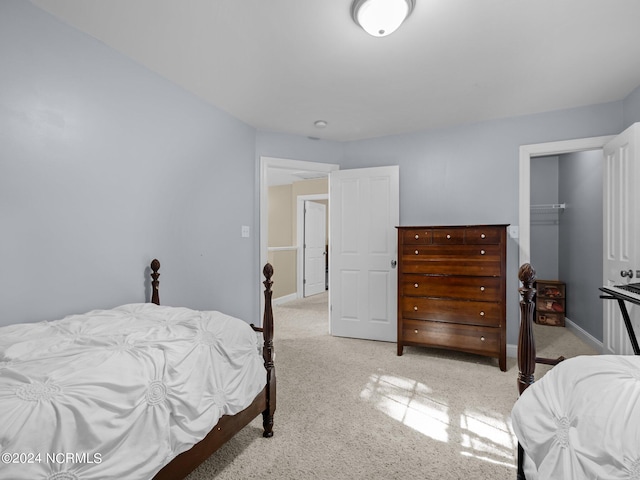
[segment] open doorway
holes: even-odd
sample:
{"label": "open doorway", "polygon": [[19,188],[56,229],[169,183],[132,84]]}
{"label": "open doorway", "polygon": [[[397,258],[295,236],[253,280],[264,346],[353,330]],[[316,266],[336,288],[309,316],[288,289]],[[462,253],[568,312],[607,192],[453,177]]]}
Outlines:
{"label": "open doorway", "polygon": [[531,177],[530,167],[532,159],[539,157],[557,155],[590,150],[602,149],[607,142],[614,138],[614,136],[602,136],[547,143],[524,145],[520,147],[519,158],[519,264],[530,263],[530,223],[531,191],[530,187]]}
{"label": "open doorway", "polygon": [[329,222],[328,211],[328,192],[320,194],[297,195],[297,241],[296,245],[301,246],[297,250],[297,280],[297,297],[306,297],[319,294],[328,290],[328,226]]}
{"label": "open doorway", "polygon": [[[552,259],[549,265],[540,263],[542,278],[549,276],[558,276],[558,265],[563,259],[562,247],[559,242],[562,235],[566,236],[564,248],[582,247],[597,236],[602,236],[602,224],[597,225],[580,239],[575,239],[575,233],[580,231],[580,225],[567,225],[561,230],[560,220],[564,217],[567,221],[580,221],[580,210],[584,205],[574,203],[568,204],[562,201],[562,195],[549,195],[549,201],[540,200],[539,192],[531,192],[531,162],[556,162],[554,169],[558,170],[563,158],[569,163],[579,163],[581,157],[586,162],[595,160],[600,168],[604,162],[602,151],[604,145],[613,137],[607,136],[523,146],[520,149],[519,247],[519,264]],[[573,313],[567,305],[567,326],[584,341],[597,349],[601,349],[601,341],[598,337],[597,328],[602,324],[595,318],[587,318],[574,308]],[[567,285],[566,302],[580,298],[584,303],[581,308],[590,303],[591,311],[600,311],[601,307],[597,288],[601,279],[601,275],[585,275],[580,277],[580,281],[596,282],[594,285]],[[535,248],[532,244],[532,239],[539,238],[541,232],[552,232],[557,236],[556,247],[550,246],[549,255],[540,254],[539,244]],[[597,264],[601,265],[602,251],[599,237],[599,245],[591,255],[596,257]],[[600,189],[599,198],[593,199],[601,212],[602,194]],[[565,264],[563,274],[572,278]],[[551,175],[553,181],[558,182],[558,176]],[[593,289],[593,295],[586,294]],[[569,196],[570,202],[575,198]],[[601,176],[597,181],[602,182]],[[532,263],[535,269],[537,264]],[[573,299],[568,298],[573,294]]]}
{"label": "open doorway", "polygon": [[[274,303],[283,303],[303,297],[304,261],[303,255],[304,219],[298,208],[299,201],[310,200],[328,202],[328,177],[330,172],[339,169],[338,165],[268,157],[260,157],[260,259],[262,265],[268,261],[274,264]],[[276,216],[278,221],[274,223]]]}

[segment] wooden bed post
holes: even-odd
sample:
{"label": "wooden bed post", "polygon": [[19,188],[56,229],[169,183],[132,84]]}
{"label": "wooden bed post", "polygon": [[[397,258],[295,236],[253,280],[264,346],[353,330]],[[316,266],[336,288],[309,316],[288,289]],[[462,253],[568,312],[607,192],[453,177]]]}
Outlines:
{"label": "wooden bed post", "polygon": [[[521,314],[517,356],[519,372],[517,382],[520,396],[528,387],[534,383],[534,375],[536,363],[540,363],[550,365],[556,365],[565,359],[562,355],[556,359],[542,358],[536,356],[536,349],[533,328],[533,314],[535,305],[533,299],[536,291],[533,285],[536,279],[536,274],[534,269],[529,263],[525,263],[520,268],[518,274],[519,279],[522,283],[522,287],[518,289],[521,296],[520,307]],[[526,480],[523,468],[524,464],[524,450],[518,442],[517,480]]]}
{"label": "wooden bed post", "polygon": [[273,357],[273,334],[274,330],[272,306],[272,292],[271,288],[273,283],[271,279],[273,274],[273,268],[271,264],[267,263],[264,267],[263,272],[265,279],[263,283],[265,287],[264,294],[265,300],[265,304],[262,329],[264,341],[263,352],[264,364],[267,371],[267,407],[263,413],[263,419],[264,437],[273,437],[273,419],[276,406],[276,381]]}
{"label": "wooden bed post", "polygon": [[[520,302],[520,322],[517,357],[519,373],[518,376],[518,386],[519,394],[523,393],[527,387],[534,383],[534,374],[536,362],[536,352],[535,341],[533,331],[533,316],[534,306],[533,297],[536,292],[532,285],[536,279],[535,271],[529,263],[525,263],[519,268],[518,277],[523,286],[518,290],[522,298]],[[524,450],[518,441],[517,458],[517,480],[526,480],[524,472]]]}
{"label": "wooden bed post", "polygon": [[158,279],[160,275],[158,271],[160,267],[160,262],[156,259],[152,260],[150,267],[152,271],[151,276],[153,280],[151,281],[152,287],[152,297],[151,302],[157,305],[160,305],[159,294],[159,281]]}
{"label": "wooden bed post", "polygon": [[520,267],[518,275],[519,279],[522,283],[522,287],[518,289],[521,296],[520,307],[521,317],[518,344],[518,366],[519,370],[518,381],[518,389],[521,395],[529,385],[534,384],[534,375],[536,360],[536,352],[535,341],[533,331],[533,316],[534,306],[533,297],[536,292],[532,285],[536,279],[536,274],[534,269],[529,263],[525,263]]}

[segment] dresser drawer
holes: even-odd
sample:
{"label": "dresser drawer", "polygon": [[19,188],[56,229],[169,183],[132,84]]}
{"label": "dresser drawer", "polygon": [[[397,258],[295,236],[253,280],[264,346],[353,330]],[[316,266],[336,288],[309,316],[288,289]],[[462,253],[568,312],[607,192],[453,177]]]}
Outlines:
{"label": "dresser drawer", "polygon": [[433,243],[440,245],[448,245],[463,244],[465,236],[465,229],[455,228],[449,229],[433,229]]}
{"label": "dresser drawer", "polygon": [[501,273],[501,262],[495,261],[488,261],[484,259],[479,259],[468,259],[464,261],[458,261],[454,260],[448,261],[444,260],[440,261],[417,261],[413,258],[412,261],[403,261],[403,271],[409,273],[422,273],[432,275],[451,275],[489,277],[498,277]]}
{"label": "dresser drawer", "polygon": [[409,230],[402,230],[402,242],[406,245],[411,245],[415,244],[417,245],[428,244],[432,243],[432,233],[431,229],[413,229]]}
{"label": "dresser drawer", "polygon": [[408,260],[439,261],[452,260],[462,262],[475,258],[479,260],[492,261],[500,260],[501,256],[501,249],[499,245],[487,244],[489,245],[453,245],[449,247],[445,247],[436,245],[419,245],[404,245],[402,252],[404,259]]}
{"label": "dresser drawer", "polygon": [[447,247],[432,245],[405,245],[402,249],[402,272],[412,273],[485,276],[501,276],[502,256],[500,245],[456,245]]}
{"label": "dresser drawer", "polygon": [[401,292],[403,296],[412,296],[442,298],[453,298],[469,300],[486,301],[495,301],[503,297],[501,286],[501,279],[497,277],[464,277],[410,274],[406,274],[402,276]]}
{"label": "dresser drawer", "polygon": [[505,228],[485,227],[469,227],[465,233],[465,244],[500,244],[502,240],[502,233]]}
{"label": "dresser drawer", "polygon": [[502,315],[502,304],[494,302],[486,302],[439,298],[410,297],[404,296],[401,304],[402,312],[403,319],[415,319],[459,323],[473,325],[500,326]]}
{"label": "dresser drawer", "polygon": [[499,356],[501,339],[500,329],[492,327],[464,325],[439,322],[425,321],[407,319],[403,321],[402,333],[405,344],[409,345],[413,344],[418,345],[441,347],[464,351],[489,356]]}

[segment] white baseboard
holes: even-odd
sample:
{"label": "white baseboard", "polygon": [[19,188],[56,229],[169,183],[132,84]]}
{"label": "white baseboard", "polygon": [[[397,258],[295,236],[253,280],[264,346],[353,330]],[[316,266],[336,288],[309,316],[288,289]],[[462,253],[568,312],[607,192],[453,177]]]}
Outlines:
{"label": "white baseboard", "polygon": [[[584,330],[584,329],[569,319],[565,317],[565,327],[572,331],[579,339],[583,341],[590,346],[600,352],[604,351],[603,350],[603,343]],[[507,346],[507,357],[517,358],[517,345],[509,344]]]}
{"label": "white baseboard", "polygon": [[576,336],[589,345],[593,348],[600,352],[604,351],[603,350],[603,343],[594,337],[568,318],[565,318],[565,326],[573,332]]}
{"label": "white baseboard", "polygon": [[289,302],[298,298],[297,293],[291,293],[293,294],[286,295],[272,300],[272,305],[278,305]]}

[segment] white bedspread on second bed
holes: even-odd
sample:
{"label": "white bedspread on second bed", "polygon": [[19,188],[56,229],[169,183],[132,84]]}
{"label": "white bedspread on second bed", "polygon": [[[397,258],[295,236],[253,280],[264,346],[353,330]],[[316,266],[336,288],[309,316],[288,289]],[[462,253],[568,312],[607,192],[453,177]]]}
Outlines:
{"label": "white bedspread on second bed", "polygon": [[557,365],[524,392],[515,405],[512,412],[513,427],[517,437],[527,454],[536,466],[539,480],[596,480],[640,480],[640,356],[585,356],[568,359]]}
{"label": "white bedspread on second bed", "polygon": [[156,306],[152,304],[132,304],[109,310],[98,310],[52,322],[0,327],[0,480],[63,480],[150,479],[164,464],[202,439],[222,415],[238,413],[249,405],[266,384],[266,376],[257,336],[247,323],[219,312],[203,312],[182,308]]}

